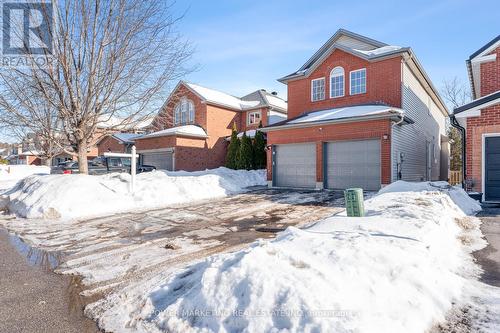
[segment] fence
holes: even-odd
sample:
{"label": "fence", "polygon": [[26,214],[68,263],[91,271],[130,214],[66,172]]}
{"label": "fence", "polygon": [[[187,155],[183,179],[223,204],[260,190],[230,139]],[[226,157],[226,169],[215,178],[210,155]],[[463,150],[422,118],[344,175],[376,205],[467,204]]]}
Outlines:
{"label": "fence", "polygon": [[450,177],[449,182],[451,185],[455,185],[463,183],[462,182],[462,171],[452,171],[454,170],[450,171]]}

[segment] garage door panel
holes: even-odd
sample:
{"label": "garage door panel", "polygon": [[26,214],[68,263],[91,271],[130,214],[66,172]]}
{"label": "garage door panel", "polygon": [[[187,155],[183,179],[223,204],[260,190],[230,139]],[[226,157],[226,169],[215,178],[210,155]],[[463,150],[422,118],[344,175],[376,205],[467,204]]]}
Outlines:
{"label": "garage door panel", "polygon": [[173,169],[173,152],[161,151],[163,152],[152,152],[142,153],[142,160],[144,165],[150,165],[154,166],[158,169],[172,171]]}
{"label": "garage door panel", "polygon": [[360,187],[366,190],[379,190],[381,182],[380,173],[381,168],[380,161],[380,140],[360,140],[358,141],[347,141],[331,142],[326,144],[327,154],[327,162],[326,175],[328,188],[337,189],[343,189],[351,187]]}
{"label": "garage door panel", "polygon": [[295,187],[314,188],[316,180],[316,153],[315,144],[289,144],[285,145],[276,145],[275,148],[276,152],[275,159],[275,185],[281,187]]}

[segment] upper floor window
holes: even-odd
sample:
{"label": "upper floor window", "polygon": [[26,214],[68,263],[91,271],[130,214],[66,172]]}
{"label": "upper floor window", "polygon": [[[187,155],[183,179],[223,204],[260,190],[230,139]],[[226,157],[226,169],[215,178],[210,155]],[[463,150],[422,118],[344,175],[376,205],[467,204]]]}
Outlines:
{"label": "upper floor window", "polygon": [[340,97],[344,96],[344,69],[341,67],[336,67],[331,71],[330,76],[330,98]]}
{"label": "upper floor window", "polygon": [[255,111],[257,112],[249,112],[248,115],[248,119],[247,123],[248,125],[259,124],[261,120],[261,112],[259,111]]}
{"label": "upper floor window", "polygon": [[184,125],[190,123],[194,123],[194,104],[192,101],[185,98],[182,98],[179,103],[175,106],[174,111],[174,124],[177,125]]}
{"label": "upper floor window", "polygon": [[315,79],[311,81],[311,100],[314,101],[324,100],[325,98],[325,78],[318,78],[320,79]]}
{"label": "upper floor window", "polygon": [[353,95],[357,94],[366,93],[366,69],[359,69],[361,70],[357,70],[350,72],[350,94]]}

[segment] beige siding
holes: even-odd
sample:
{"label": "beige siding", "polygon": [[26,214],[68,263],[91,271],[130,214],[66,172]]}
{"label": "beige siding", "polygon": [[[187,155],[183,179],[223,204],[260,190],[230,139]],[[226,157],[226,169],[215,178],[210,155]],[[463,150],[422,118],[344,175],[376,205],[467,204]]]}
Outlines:
{"label": "beige siding", "polygon": [[[403,62],[402,67],[402,107],[405,111],[407,116],[415,122],[414,124],[393,127],[392,136],[393,180],[397,180],[397,164],[400,160],[400,153],[404,154],[402,166],[402,179],[409,181],[419,181],[427,179],[427,158],[430,157],[431,163],[431,175],[430,180],[438,180],[440,176],[441,142],[441,135],[446,135],[446,118],[407,65]],[[431,150],[429,156],[427,149]]]}

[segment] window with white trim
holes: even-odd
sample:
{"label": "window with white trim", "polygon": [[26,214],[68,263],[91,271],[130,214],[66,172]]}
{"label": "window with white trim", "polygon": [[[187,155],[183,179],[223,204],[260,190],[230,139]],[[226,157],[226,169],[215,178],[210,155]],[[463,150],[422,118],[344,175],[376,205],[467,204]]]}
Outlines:
{"label": "window with white trim", "polygon": [[352,95],[366,93],[366,69],[362,68],[364,69],[357,70],[350,72],[350,94]]}
{"label": "window with white trim", "polygon": [[324,100],[325,98],[325,78],[318,78],[320,79],[315,79],[311,81],[311,101],[315,101]]}
{"label": "window with white trim", "polygon": [[257,111],[253,112],[249,112],[248,114],[248,118],[247,123],[248,125],[259,124],[261,120],[261,113],[260,111]]}
{"label": "window with white trim", "polygon": [[330,76],[330,98],[333,98],[340,97],[344,96],[344,77],[345,77],[344,73],[344,69],[341,67],[336,67],[331,71]]}
{"label": "window with white trim", "polygon": [[179,103],[175,106],[174,111],[174,125],[183,125],[191,123],[194,123],[194,103],[186,98],[182,98]]}

